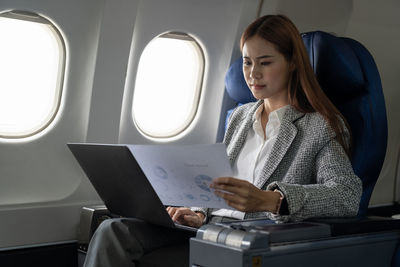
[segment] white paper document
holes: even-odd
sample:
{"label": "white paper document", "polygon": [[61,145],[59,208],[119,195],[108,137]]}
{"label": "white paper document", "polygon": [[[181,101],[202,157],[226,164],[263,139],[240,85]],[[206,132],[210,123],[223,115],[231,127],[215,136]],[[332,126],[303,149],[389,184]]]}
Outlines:
{"label": "white paper document", "polygon": [[214,190],[209,187],[213,178],[224,176],[232,176],[232,172],[226,152],[225,144],[220,144],[202,145],[127,145],[164,205],[195,207],[222,208],[233,209],[226,204],[224,200],[214,194]]}

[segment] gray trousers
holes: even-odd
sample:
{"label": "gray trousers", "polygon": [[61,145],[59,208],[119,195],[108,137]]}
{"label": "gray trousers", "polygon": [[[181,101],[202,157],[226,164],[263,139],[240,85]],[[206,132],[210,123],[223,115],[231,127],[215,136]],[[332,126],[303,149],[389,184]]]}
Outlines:
{"label": "gray trousers", "polygon": [[101,223],[93,236],[89,246],[85,262],[84,267],[116,267],[163,266],[189,266],[189,239],[196,233],[178,229],[167,228],[150,224],[138,219],[117,218],[119,219],[109,219]]}

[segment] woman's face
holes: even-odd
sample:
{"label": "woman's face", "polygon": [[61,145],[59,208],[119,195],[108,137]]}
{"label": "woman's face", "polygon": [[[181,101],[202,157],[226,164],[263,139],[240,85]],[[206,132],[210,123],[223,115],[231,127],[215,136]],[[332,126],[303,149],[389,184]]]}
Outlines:
{"label": "woman's face", "polygon": [[243,71],[246,82],[252,93],[256,99],[264,99],[269,101],[269,103],[275,102],[277,105],[283,102],[288,103],[288,82],[290,69],[289,64],[281,53],[278,52],[273,44],[256,35],[246,41],[243,47]]}

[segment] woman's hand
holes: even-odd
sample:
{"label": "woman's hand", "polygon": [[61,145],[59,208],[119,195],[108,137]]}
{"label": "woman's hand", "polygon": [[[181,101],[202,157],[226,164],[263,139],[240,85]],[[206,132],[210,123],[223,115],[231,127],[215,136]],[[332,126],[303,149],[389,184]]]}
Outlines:
{"label": "woman's hand", "polygon": [[167,207],[167,211],[173,221],[183,225],[187,225],[189,226],[198,228],[198,227],[202,226],[204,219],[205,216],[201,213],[197,212],[197,213],[188,208],[176,207]]}
{"label": "woman's hand", "polygon": [[280,200],[281,195],[277,192],[269,191],[265,191],[258,188],[252,184],[247,181],[238,179],[231,177],[220,177],[214,179],[209,188],[215,189],[215,194],[220,197],[223,198],[228,205],[240,211],[245,212],[252,212],[263,211],[276,212],[278,204]]}

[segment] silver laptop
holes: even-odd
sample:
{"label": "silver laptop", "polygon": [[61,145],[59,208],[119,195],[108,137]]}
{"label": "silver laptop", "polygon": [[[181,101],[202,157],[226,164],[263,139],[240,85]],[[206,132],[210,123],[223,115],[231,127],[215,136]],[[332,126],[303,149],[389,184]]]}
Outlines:
{"label": "silver laptop", "polygon": [[83,143],[69,143],[68,146],[106,206],[111,213],[125,217],[141,219],[149,223],[171,228],[177,228],[192,231],[197,231],[197,228],[181,225],[173,222],[161,201],[127,146],[123,145],[89,144]]}

